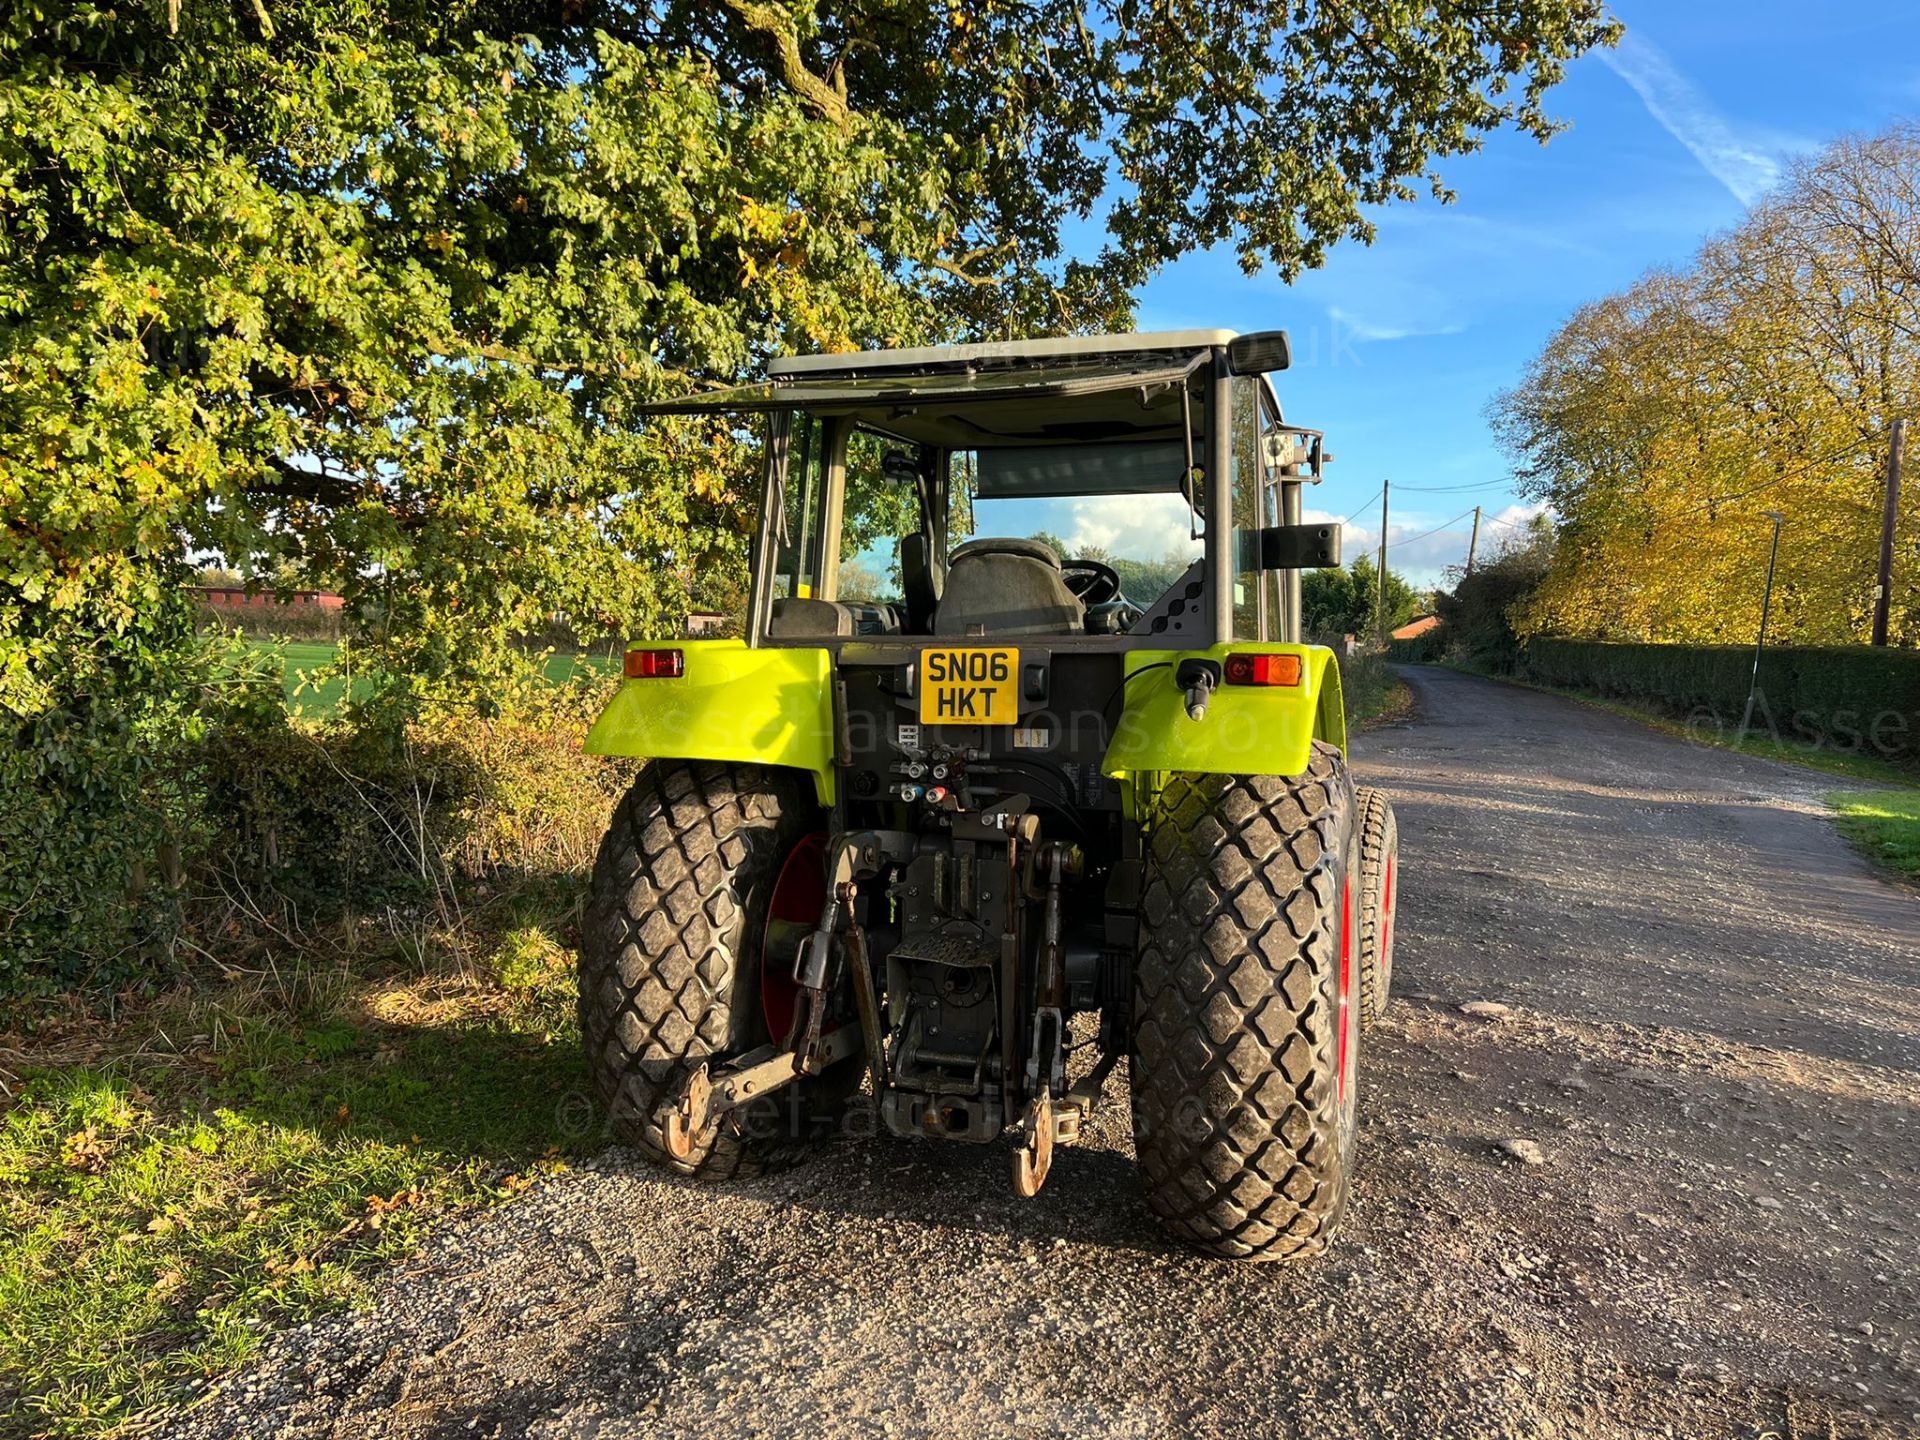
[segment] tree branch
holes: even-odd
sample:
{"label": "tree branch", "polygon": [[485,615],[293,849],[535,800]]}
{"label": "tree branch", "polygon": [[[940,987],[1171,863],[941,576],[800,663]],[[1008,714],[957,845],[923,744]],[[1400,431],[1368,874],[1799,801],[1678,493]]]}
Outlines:
{"label": "tree branch", "polygon": [[930,267],[952,276],[973,287],[989,287],[1004,284],[1008,277],[1003,274],[981,276],[968,272],[960,263],[931,256],[923,262]]}
{"label": "tree branch", "polygon": [[791,16],[774,4],[756,0],[723,0],[726,5],[749,29],[771,42],[778,61],[780,77],[787,86],[820,115],[843,129],[850,128],[852,113],[847,103],[844,72],[836,65],[831,82],[812,72],[806,65]]}
{"label": "tree branch", "polygon": [[976,287],[988,287],[1006,283],[1008,276],[1004,273],[988,275],[977,275],[965,268],[985,259],[998,255],[1013,247],[1014,242],[1010,240],[996,245],[978,247],[967,251],[950,260],[937,257],[929,257],[922,263]]}

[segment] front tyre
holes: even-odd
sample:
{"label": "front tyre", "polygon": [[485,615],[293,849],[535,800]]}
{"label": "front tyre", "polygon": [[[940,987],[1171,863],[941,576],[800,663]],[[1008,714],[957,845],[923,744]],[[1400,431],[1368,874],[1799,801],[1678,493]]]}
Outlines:
{"label": "front tyre", "polygon": [[756,1172],[797,1159],[800,1140],[833,1121],[833,1095],[846,1089],[839,1072],[799,1082],[732,1113],[683,1160],[668,1153],[663,1126],[668,1107],[688,1073],[703,1062],[716,1066],[768,1042],[772,990],[762,986],[761,961],[768,912],[790,859],[797,872],[819,861],[818,831],[823,823],[808,777],[768,766],[664,761],[647,764],[620,805],[596,859],[581,946],[579,1018],[589,1067],[617,1137],[679,1173],[715,1179]]}
{"label": "front tyre", "polygon": [[1383,792],[1364,786],[1357,791],[1361,853],[1359,923],[1359,999],[1362,1027],[1371,1027],[1388,1005],[1391,985],[1398,882],[1398,830],[1393,808]]}
{"label": "front tyre", "polygon": [[1344,1212],[1355,1145],[1355,1077],[1359,1040],[1355,961],[1359,853],[1353,788],[1339,751],[1316,742],[1306,772],[1295,777],[1178,775],[1163,790],[1144,858],[1130,1066],[1136,1150],[1149,1206],[1170,1232],[1220,1257],[1270,1260],[1313,1256],[1328,1246]]}

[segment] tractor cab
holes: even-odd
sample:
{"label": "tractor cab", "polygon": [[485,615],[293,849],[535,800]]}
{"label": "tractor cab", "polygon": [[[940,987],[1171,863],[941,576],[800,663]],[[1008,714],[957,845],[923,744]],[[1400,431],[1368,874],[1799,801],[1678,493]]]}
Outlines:
{"label": "tractor cab", "polygon": [[1321,479],[1321,435],[1286,423],[1267,373],[1287,363],[1285,335],[1192,331],[775,359],[767,383],[695,395],[652,407],[655,412],[765,415],[767,472],[748,626],[749,644],[816,643],[867,637],[1045,637],[1113,650],[1144,642],[1203,645],[1229,639],[1298,641],[1297,568],[1338,562],[1337,526],[1298,527],[1301,486]]}

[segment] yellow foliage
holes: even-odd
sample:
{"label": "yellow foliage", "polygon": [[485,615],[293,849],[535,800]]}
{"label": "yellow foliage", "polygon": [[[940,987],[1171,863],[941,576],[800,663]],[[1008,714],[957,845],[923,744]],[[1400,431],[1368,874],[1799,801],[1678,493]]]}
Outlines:
{"label": "yellow foliage", "polygon": [[[1769,511],[1783,514],[1770,634],[1806,644],[1865,641],[1872,617],[1890,421],[1920,402],[1920,188],[1920,128],[1902,127],[1871,141],[1847,141],[1795,170],[1786,186],[1736,229],[1708,243],[1685,271],[1649,273],[1626,292],[1586,306],[1552,338],[1518,387],[1495,403],[1494,418],[1527,490],[1554,506],[1561,532],[1551,573],[1514,619],[1521,633],[1694,643],[1749,642],[1758,626],[1774,528]],[[1920,644],[1920,566],[1913,563],[1920,513],[1911,487],[1900,515],[1891,626],[1897,643]]]}

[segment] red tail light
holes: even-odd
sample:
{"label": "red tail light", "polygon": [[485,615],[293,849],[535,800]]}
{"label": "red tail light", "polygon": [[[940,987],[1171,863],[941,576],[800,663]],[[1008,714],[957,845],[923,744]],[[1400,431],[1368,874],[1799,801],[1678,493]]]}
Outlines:
{"label": "red tail light", "polygon": [[684,673],[684,652],[678,649],[630,649],[625,654],[623,671],[625,678],[680,678]]}
{"label": "red tail light", "polygon": [[1227,656],[1224,665],[1224,679],[1227,684],[1261,686],[1296,686],[1301,683],[1303,670],[1301,657],[1297,654],[1237,653]]}

